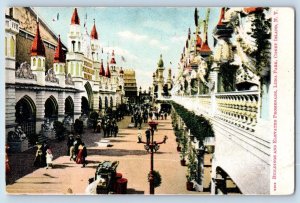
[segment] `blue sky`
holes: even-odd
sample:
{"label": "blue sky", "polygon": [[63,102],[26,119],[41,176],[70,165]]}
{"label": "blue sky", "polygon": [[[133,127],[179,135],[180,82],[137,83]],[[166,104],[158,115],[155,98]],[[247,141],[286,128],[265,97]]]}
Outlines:
{"label": "blue sky", "polygon": [[[132,7],[78,7],[78,12],[83,31],[83,25],[85,16],[87,13],[87,31],[90,33],[93,23],[93,19],[95,19],[101,46],[108,47],[104,50],[115,50],[117,63],[124,68],[132,68],[136,71],[137,85],[141,87],[146,90],[152,83],[152,73],[155,71],[160,54],[162,54],[166,69],[172,67],[173,74],[177,71],[178,64],[187,36],[188,28],[191,27],[192,33],[195,29],[194,20],[194,7],[155,7],[157,8],[145,7],[138,8]],[[71,18],[74,8],[72,7],[35,7],[34,9],[38,12],[39,16],[44,20],[56,34],[60,34],[62,39],[63,43],[67,44],[67,35],[69,31]],[[210,22],[208,28],[208,36],[209,46],[213,49],[213,41],[211,34],[219,19],[220,12],[220,8],[211,8],[210,17]],[[200,18],[204,20],[206,8],[198,8]],[[59,21],[52,21],[56,16],[59,12]],[[124,63],[120,58],[122,54],[126,60]],[[104,59],[107,58],[105,53]],[[167,71],[164,72],[166,77]]]}

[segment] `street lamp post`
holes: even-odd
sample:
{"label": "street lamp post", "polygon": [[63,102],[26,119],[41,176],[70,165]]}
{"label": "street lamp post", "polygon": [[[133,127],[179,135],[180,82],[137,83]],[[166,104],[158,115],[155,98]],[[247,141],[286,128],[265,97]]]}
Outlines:
{"label": "street lamp post", "polygon": [[154,141],[154,130],[158,124],[157,122],[153,121],[152,121],[148,123],[151,128],[151,141],[149,142],[151,143],[142,141],[142,137],[140,135],[138,138],[138,143],[146,144],[144,146],[147,151],[150,152],[150,167],[149,180],[150,190],[150,194],[154,194],[154,179],[153,175],[154,161],[154,152],[158,151],[159,149],[159,145],[161,144],[165,144],[167,139],[167,135],[166,137],[165,135],[163,141],[159,142]]}

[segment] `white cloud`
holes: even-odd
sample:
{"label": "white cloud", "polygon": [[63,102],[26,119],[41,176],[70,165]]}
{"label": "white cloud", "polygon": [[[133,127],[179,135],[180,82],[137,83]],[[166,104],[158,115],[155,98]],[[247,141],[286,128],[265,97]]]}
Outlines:
{"label": "white cloud", "polygon": [[123,38],[133,40],[139,42],[145,42],[149,44],[150,46],[155,47],[160,49],[165,50],[169,49],[169,47],[161,43],[156,39],[154,39],[146,35],[144,35],[138,34],[128,30],[125,31],[119,32],[118,31],[118,35]]}
{"label": "white cloud", "polygon": [[171,25],[171,24],[165,21],[160,21],[148,20],[144,22],[143,25],[145,27],[154,29],[163,31],[168,33],[173,29]]}
{"label": "white cloud", "polygon": [[144,35],[137,34],[127,30],[126,31],[118,32],[118,35],[124,38],[129,39],[136,41],[140,41],[144,40],[148,38],[148,36]]}
{"label": "white cloud", "polygon": [[174,35],[176,36],[171,37],[171,42],[174,42],[184,44],[184,43],[186,39],[186,37],[184,36],[180,36]]}
{"label": "white cloud", "polygon": [[114,51],[117,58],[118,58],[122,56],[127,60],[125,61],[131,60],[133,61],[138,59],[138,57],[134,54],[133,54],[129,51],[125,49],[118,47],[104,47],[103,49],[104,53],[109,53],[111,54],[114,49]]}

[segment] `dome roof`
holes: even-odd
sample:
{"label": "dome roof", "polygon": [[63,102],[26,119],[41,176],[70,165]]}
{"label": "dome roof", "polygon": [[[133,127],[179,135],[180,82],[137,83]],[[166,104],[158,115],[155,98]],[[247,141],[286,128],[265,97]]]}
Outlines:
{"label": "dome roof", "polygon": [[162,58],[162,54],[161,53],[160,58],[158,62],[158,67],[164,67],[164,63]]}

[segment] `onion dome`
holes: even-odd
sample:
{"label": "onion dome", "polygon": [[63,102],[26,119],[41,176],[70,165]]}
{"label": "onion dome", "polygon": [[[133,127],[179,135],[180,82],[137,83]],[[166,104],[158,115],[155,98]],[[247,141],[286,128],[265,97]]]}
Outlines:
{"label": "onion dome", "polygon": [[94,19],[94,24],[92,29],[91,32],[90,36],[92,40],[93,39],[98,40],[98,35],[95,24],[95,20]]}
{"label": "onion dome", "polygon": [[124,74],[124,72],[121,66],[119,73],[122,74]]}
{"label": "onion dome", "polygon": [[110,61],[110,64],[116,64],[114,51],[113,49],[112,53],[112,57]]}
{"label": "onion dome", "polygon": [[60,39],[60,35],[59,34],[58,40],[58,44],[55,50],[54,59],[54,63],[65,63],[65,57],[64,53],[62,49],[62,44]]}
{"label": "onion dome", "polygon": [[74,25],[74,24],[79,25],[80,24],[80,20],[78,16],[77,9],[78,8],[75,8],[71,19],[71,24]]}
{"label": "onion dome", "polygon": [[246,7],[245,9],[244,7],[244,12],[248,14],[255,13],[263,11],[263,7]]}
{"label": "onion dome", "polygon": [[107,69],[106,67],[105,77],[110,78],[111,76],[111,75],[109,67],[109,63],[107,63]]}
{"label": "onion dome", "polygon": [[41,38],[39,28],[39,22],[37,22],[37,25],[36,34],[32,44],[31,51],[31,56],[45,56],[45,49],[44,44]]}
{"label": "onion dome", "polygon": [[163,66],[164,68],[164,63],[162,58],[162,54],[161,53],[160,58],[158,63],[158,67],[162,68]]}
{"label": "onion dome", "polygon": [[101,59],[100,68],[99,75],[101,76],[105,76],[105,72],[103,63],[103,59]]}
{"label": "onion dome", "polygon": [[219,21],[217,25],[219,26],[223,25],[223,22],[221,22],[225,19],[224,15],[225,17],[225,9],[226,8],[222,7],[220,15],[220,17]]}

